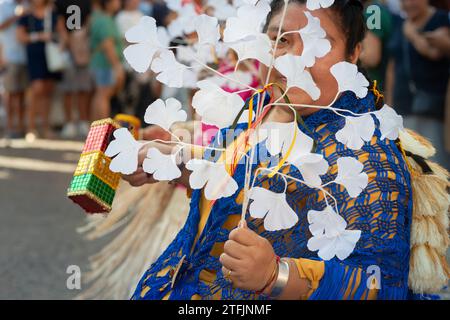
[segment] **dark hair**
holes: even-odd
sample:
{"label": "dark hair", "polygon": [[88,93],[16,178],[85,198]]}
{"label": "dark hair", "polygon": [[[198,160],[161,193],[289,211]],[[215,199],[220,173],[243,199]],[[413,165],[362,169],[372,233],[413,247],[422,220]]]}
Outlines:
{"label": "dark hair", "polygon": [[[335,0],[334,4],[329,8],[332,10],[338,15],[340,27],[346,38],[346,56],[348,57],[352,55],[357,45],[362,42],[365,36],[366,28],[365,19],[363,13],[363,6],[359,0]],[[264,32],[266,32],[272,18],[282,10],[284,6],[284,0],[272,0],[271,5],[271,12],[268,14],[264,28]],[[306,4],[307,0],[290,0],[289,3]]]}
{"label": "dark hair", "polygon": [[100,6],[104,11],[111,0],[99,0],[97,1]]}

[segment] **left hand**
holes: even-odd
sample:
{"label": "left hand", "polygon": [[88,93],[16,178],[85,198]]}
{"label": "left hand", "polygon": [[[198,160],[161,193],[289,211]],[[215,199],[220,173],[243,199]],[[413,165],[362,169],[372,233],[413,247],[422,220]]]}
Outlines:
{"label": "left hand", "polygon": [[245,290],[259,291],[265,287],[273,273],[276,267],[276,256],[270,242],[253,231],[247,228],[244,221],[241,226],[230,232],[229,240],[225,242],[224,248],[224,252],[220,257],[220,261],[223,266],[222,271],[225,277],[231,272],[230,279],[235,287]]}

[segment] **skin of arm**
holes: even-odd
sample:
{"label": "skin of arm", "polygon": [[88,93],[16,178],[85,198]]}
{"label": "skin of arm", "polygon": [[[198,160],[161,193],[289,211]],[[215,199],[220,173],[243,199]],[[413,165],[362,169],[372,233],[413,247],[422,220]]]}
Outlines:
{"label": "skin of arm", "polygon": [[[124,175],[122,178],[129,183],[132,187],[139,187],[146,184],[151,184],[159,182],[154,180],[152,176],[143,171],[142,165],[146,157],[147,153],[150,148],[157,148],[161,153],[166,154],[171,154],[176,151],[176,146],[159,142],[149,142],[139,151],[138,170],[134,174],[130,175]],[[189,179],[191,173],[192,172],[183,167],[181,177],[175,180],[174,182],[182,185],[186,187],[186,188],[190,188]],[[191,152],[191,156],[196,158],[200,158],[202,157],[195,152]]]}
{"label": "skin of arm", "polygon": [[431,46],[429,42],[424,35],[419,33],[412,23],[406,20],[403,27],[404,34],[418,52],[425,57],[431,60],[438,60],[442,58],[442,53],[435,47]]}
{"label": "skin of arm", "polygon": [[[51,35],[47,33],[43,32],[29,33],[28,34],[25,28],[26,27],[20,26],[17,29],[17,38],[19,42],[25,45],[32,42],[42,41],[45,42],[50,40],[51,39]],[[34,34],[36,38],[32,39],[32,38],[32,34]]]}
{"label": "skin of arm", "polygon": [[107,38],[102,42],[101,46],[100,46],[114,70],[116,78],[116,89],[121,88],[122,88],[125,80],[125,75],[123,67],[121,62],[116,52],[115,48],[114,39],[112,38]]}
{"label": "skin of arm", "polygon": [[56,25],[57,32],[60,38],[60,44],[62,48],[66,48],[69,47],[69,34],[65,26],[65,19],[63,16],[59,16],[61,17],[58,17],[57,26]]}
{"label": "skin of arm", "polygon": [[430,32],[424,33],[424,36],[430,44],[436,48],[440,51],[442,55],[447,55],[445,56],[450,57],[450,29],[446,27],[442,27]]}
{"label": "skin of arm", "polygon": [[13,16],[7,19],[7,20],[0,24],[0,31],[3,31],[7,29],[15,23],[21,17],[19,16]]}
{"label": "skin of arm", "polygon": [[371,32],[367,32],[365,39],[363,40],[362,51],[360,56],[360,60],[365,68],[375,68],[380,64],[382,56],[382,44],[380,39]]}
{"label": "skin of arm", "polygon": [[393,97],[394,81],[394,77],[395,63],[394,59],[390,58],[388,63],[386,72],[385,87],[385,98],[386,104],[393,106]]}

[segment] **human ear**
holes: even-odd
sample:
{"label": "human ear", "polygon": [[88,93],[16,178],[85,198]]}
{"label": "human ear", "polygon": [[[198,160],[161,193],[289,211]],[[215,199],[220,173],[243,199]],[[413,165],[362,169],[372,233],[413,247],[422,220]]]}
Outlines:
{"label": "human ear", "polygon": [[353,52],[350,56],[348,61],[354,64],[356,64],[357,63],[361,53],[362,49],[362,43],[358,43],[355,48]]}

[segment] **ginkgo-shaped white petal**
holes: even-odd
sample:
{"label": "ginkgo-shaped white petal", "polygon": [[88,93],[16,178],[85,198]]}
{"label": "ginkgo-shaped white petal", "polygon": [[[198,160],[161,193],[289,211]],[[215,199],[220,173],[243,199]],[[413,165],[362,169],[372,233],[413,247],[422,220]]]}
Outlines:
{"label": "ginkgo-shaped white petal", "polygon": [[217,18],[203,14],[196,17],[194,23],[195,27],[199,40],[198,40],[201,45],[209,44],[214,46],[219,41],[220,37],[220,30]]}
{"label": "ginkgo-shaped white petal", "polygon": [[255,218],[264,219],[264,228],[268,231],[277,231],[292,228],[298,221],[298,217],[294,210],[289,205],[286,200],[286,193],[275,193],[269,190],[259,187],[255,187],[250,190],[249,198],[254,201],[250,204],[249,209],[250,215]]}
{"label": "ginkgo-shaped white petal", "polygon": [[[303,181],[311,187],[320,187],[322,184],[322,180],[320,176],[326,174],[329,168],[329,165],[325,158],[320,154],[310,153],[312,154],[301,155],[289,162],[298,168],[303,177]],[[294,156],[296,155],[294,152]]]}
{"label": "ginkgo-shaped white petal", "polygon": [[327,8],[331,6],[334,2],[336,0],[307,0],[307,4],[306,5],[308,10],[316,10],[322,8]]}
{"label": "ginkgo-shaped white petal", "polygon": [[360,239],[361,231],[357,230],[346,230],[347,226],[347,222],[339,215],[334,211],[332,207],[328,206],[322,211],[309,210],[308,215],[308,221],[310,224],[309,228],[313,237],[309,239],[307,246],[310,251],[318,251],[318,256],[326,261],[331,259],[336,256],[341,260],[346,259],[353,251],[357,242]]}
{"label": "ginkgo-shaped white petal", "polygon": [[232,48],[238,54],[239,61],[243,61],[249,59],[255,59],[259,61],[267,66],[269,66],[272,60],[272,47],[270,39],[266,34],[261,33],[241,41],[230,44],[230,48]]}
{"label": "ginkgo-shaped white petal", "polygon": [[344,61],[338,63],[331,67],[330,71],[337,81],[338,85],[339,92],[350,91],[354,92],[358,98],[363,98],[367,95],[368,91],[369,82],[363,74],[358,71],[357,65]]}
{"label": "ginkgo-shaped white petal", "polygon": [[[314,142],[312,138],[308,136],[300,130],[295,122],[286,123],[272,122],[267,122],[260,126],[259,137],[258,137],[260,141],[267,139],[266,142],[267,149],[272,156],[275,156],[281,153],[283,157],[288,156],[287,161],[293,163],[299,156],[310,154],[314,144]],[[290,155],[287,153],[291,149]]]}
{"label": "ginkgo-shaped white petal", "polygon": [[113,158],[110,164],[110,170],[113,172],[128,175],[136,172],[138,165],[138,154],[142,144],[136,141],[132,134],[125,128],[121,128],[114,131],[113,135],[115,140],[111,141],[106,150],[105,155],[111,158]]}
{"label": "ginkgo-shaped white petal", "polygon": [[345,117],[346,122],[344,127],[336,133],[336,138],[340,143],[345,144],[349,148],[353,150],[360,150],[363,146],[365,142],[370,142],[374,134],[375,130],[375,125],[374,120],[370,114],[366,114],[358,117],[350,117],[352,116]]}
{"label": "ginkgo-shaped white petal", "polygon": [[158,181],[171,181],[180,177],[182,173],[176,163],[176,155],[167,155],[162,153],[156,148],[149,148],[146,158],[143,163],[143,170],[148,173],[153,175],[153,178]]}
{"label": "ginkgo-shaped white petal", "polygon": [[287,81],[287,88],[297,87],[305,91],[314,100],[319,99],[321,92],[315,83],[310,73],[305,69],[305,65],[303,61],[301,56],[296,56],[291,54],[287,54],[280,57],[276,59],[275,63],[275,67],[282,75],[286,77]]}
{"label": "ginkgo-shaped white petal", "polygon": [[192,189],[204,189],[205,198],[209,200],[215,200],[231,196],[237,191],[238,187],[237,183],[227,172],[224,163],[216,163],[204,160],[196,159],[192,159],[186,164],[186,168],[192,172],[189,179],[190,185]]}
{"label": "ginkgo-shaped white petal", "polygon": [[173,52],[169,50],[164,50],[166,51],[161,52],[159,56],[155,58],[153,62],[151,67],[152,71],[159,75],[156,78],[158,81],[172,88],[179,88],[183,87],[184,73],[187,69],[186,65],[182,64],[177,61]]}
{"label": "ginkgo-shaped white petal", "polygon": [[250,36],[254,36],[261,33],[263,25],[267,16],[270,11],[270,5],[264,1],[260,1],[256,6],[252,5],[245,5],[240,7],[237,12],[237,17],[232,17],[228,18],[226,22],[226,26],[224,32],[224,42],[236,42],[244,39]]}
{"label": "ginkgo-shaped white petal", "polygon": [[152,103],[147,109],[144,118],[145,122],[148,124],[158,125],[159,126],[169,132],[171,126],[176,122],[183,122],[187,120],[187,113],[182,109],[182,105],[177,99],[173,98],[169,98],[164,102],[161,98]]}
{"label": "ginkgo-shaped white petal", "polygon": [[163,46],[158,35],[161,35],[156,26],[156,20],[151,17],[145,16],[140,19],[138,24],[127,31],[125,35],[126,40],[132,44],[124,50],[124,56],[132,68],[138,72],[145,73],[149,68],[154,56]]}
{"label": "ginkgo-shaped white petal", "polygon": [[396,140],[399,136],[399,131],[404,130],[403,121],[402,116],[398,115],[396,111],[388,105],[384,105],[382,109],[374,113],[380,122],[381,139],[383,140],[387,138],[390,140]]}
{"label": "ginkgo-shaped white petal", "polygon": [[315,236],[309,239],[307,246],[310,251],[318,251],[318,256],[325,261],[330,260],[336,256],[339,260],[345,260],[353,252],[357,242],[360,240],[361,231],[357,230],[345,230],[337,236],[332,237],[328,237],[324,235],[319,236]]}
{"label": "ginkgo-shaped white petal", "polygon": [[350,197],[355,198],[359,196],[363,190],[367,187],[368,183],[368,175],[363,171],[364,165],[356,159],[351,157],[342,157],[337,160],[338,172],[335,183],[339,184],[345,187]]}
{"label": "ginkgo-shaped white petal", "polygon": [[229,126],[232,124],[239,112],[243,107],[245,103],[239,95],[235,93],[230,93],[225,91],[214,83],[207,80],[204,80],[197,83],[200,90],[196,92],[193,98],[192,104],[197,113],[201,116],[203,122],[206,124],[214,125],[220,128],[224,128]]}
{"label": "ginkgo-shaped white petal", "polygon": [[301,36],[303,44],[302,60],[306,67],[312,67],[315,63],[316,58],[321,58],[331,51],[331,45],[330,41],[326,37],[326,33],[324,29],[320,26],[320,19],[314,16],[305,10],[305,14],[308,20],[308,24],[303,28],[299,32]]}

